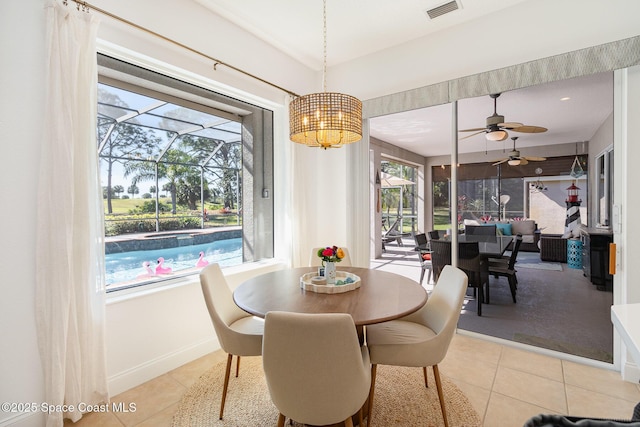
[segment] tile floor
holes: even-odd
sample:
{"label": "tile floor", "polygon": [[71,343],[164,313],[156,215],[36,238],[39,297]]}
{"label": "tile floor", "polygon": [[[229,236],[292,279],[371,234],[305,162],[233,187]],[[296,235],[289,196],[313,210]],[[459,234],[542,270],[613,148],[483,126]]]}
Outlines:
{"label": "tile floor", "polygon": [[[556,413],[595,417],[630,418],[634,407],[640,400],[640,385],[622,381],[618,373],[555,358],[464,335],[457,334],[453,340],[446,358],[440,366],[441,374],[453,380],[469,399],[487,427],[511,427],[522,426],[527,419],[538,413]],[[216,351],[112,398],[113,402],[136,403],[137,411],[128,413],[89,414],[76,424],[68,422],[65,426],[139,426],[149,426],[158,427],[169,426],[182,396],[191,384],[213,364],[225,360],[226,356],[222,351]]]}
{"label": "tile floor", "polygon": [[[482,419],[484,427],[520,427],[527,419],[539,413],[555,413],[604,418],[630,418],[634,407],[640,400],[640,385],[623,381],[617,372],[581,364],[515,348],[511,346],[466,335],[463,331],[454,337],[446,358],[440,366],[441,374],[453,380],[469,399]],[[218,351],[187,364],[112,398],[112,402],[136,403],[136,411],[128,413],[89,414],[76,424],[68,422],[64,426],[147,427],[158,427],[169,426],[182,396],[193,383],[211,366],[226,359],[226,354]],[[378,259],[371,262],[371,267],[419,278],[419,265],[415,262],[402,259]],[[431,285],[424,285],[430,291]]]}

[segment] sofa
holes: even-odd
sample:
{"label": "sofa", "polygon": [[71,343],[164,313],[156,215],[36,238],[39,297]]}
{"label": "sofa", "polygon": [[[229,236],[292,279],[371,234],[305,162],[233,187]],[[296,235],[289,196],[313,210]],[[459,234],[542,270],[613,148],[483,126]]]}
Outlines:
{"label": "sofa", "polygon": [[[470,220],[464,219],[464,225],[491,225],[495,224],[497,229],[497,233],[501,235],[511,236],[522,235],[523,239],[519,250],[527,252],[539,252],[539,248],[540,232],[535,221],[530,219],[518,220],[496,221],[489,221],[485,222],[474,220]],[[514,244],[512,242],[507,249],[510,250]]]}

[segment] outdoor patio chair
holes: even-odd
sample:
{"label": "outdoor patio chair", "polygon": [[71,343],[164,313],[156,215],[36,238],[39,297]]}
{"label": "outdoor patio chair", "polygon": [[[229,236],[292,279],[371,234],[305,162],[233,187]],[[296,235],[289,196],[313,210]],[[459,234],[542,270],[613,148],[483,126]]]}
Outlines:
{"label": "outdoor patio chair", "polygon": [[431,278],[433,275],[433,268],[431,252],[426,234],[424,233],[414,234],[415,245],[416,243],[415,249],[418,253],[418,255],[421,266],[420,284],[422,284],[424,278],[425,272],[428,270],[427,282],[430,283]]}
{"label": "outdoor patio chair", "polygon": [[401,232],[399,228],[402,220],[402,216],[398,216],[394,222],[389,228],[389,229],[383,232],[382,239],[382,247],[383,251],[386,250],[385,244],[395,241],[397,242],[398,246],[403,246],[402,238],[407,237],[411,235],[411,233],[405,233]]}
{"label": "outdoor patio chair", "polygon": [[[513,302],[516,303],[517,280],[515,266],[519,249],[522,242],[522,235],[516,235],[515,242],[510,257],[506,258],[490,258],[488,267],[489,269],[489,275],[492,275],[497,278],[500,277],[506,277],[509,284]],[[486,303],[490,303],[490,286],[487,282]]]}
{"label": "outdoor patio chair", "polygon": [[[480,255],[478,242],[458,242],[458,268],[463,269],[469,278],[468,285],[473,288],[477,306],[477,315],[481,317],[485,285],[488,281],[488,268],[487,261]],[[438,283],[440,274],[447,265],[452,265],[451,245],[451,241],[445,240],[435,240],[430,242],[432,251],[432,261],[434,268],[434,276],[437,284]]]}

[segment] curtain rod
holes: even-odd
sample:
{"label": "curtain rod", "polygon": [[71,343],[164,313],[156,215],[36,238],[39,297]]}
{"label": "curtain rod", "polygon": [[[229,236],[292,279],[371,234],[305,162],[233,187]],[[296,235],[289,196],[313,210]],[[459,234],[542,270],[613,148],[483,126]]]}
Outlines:
{"label": "curtain rod", "polygon": [[[299,97],[300,95],[252,74],[206,54],[188,46],[134,23],[121,17],[81,0],[73,0],[77,5],[78,9],[88,12],[94,10],[113,19],[155,36],[163,40],[171,43],[198,55],[206,58],[214,62],[213,69],[216,70],[217,65],[223,65],[235,71],[259,81],[282,91],[294,97]],[[63,4],[67,5],[67,0],[63,0]]]}

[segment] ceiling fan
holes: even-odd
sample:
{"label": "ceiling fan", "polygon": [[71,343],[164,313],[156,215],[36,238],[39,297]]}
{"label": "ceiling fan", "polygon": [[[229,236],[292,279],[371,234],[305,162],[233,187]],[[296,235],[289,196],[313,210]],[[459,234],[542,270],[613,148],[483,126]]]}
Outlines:
{"label": "ceiling fan", "polygon": [[525,165],[529,163],[529,161],[545,161],[546,159],[545,157],[525,156],[520,156],[520,152],[515,148],[516,141],[519,137],[512,137],[513,143],[513,150],[508,153],[508,158],[503,159],[491,165],[494,166],[507,162],[510,166]]}
{"label": "ceiling fan", "polygon": [[486,127],[482,128],[476,128],[461,130],[459,132],[476,132],[459,139],[466,139],[484,132],[487,140],[494,141],[502,141],[508,138],[507,130],[512,130],[516,132],[529,133],[539,133],[546,132],[547,128],[538,126],[526,125],[516,122],[504,122],[504,116],[497,114],[497,99],[500,95],[500,93],[496,94],[491,94],[490,96],[494,101],[494,114],[486,118]]}

